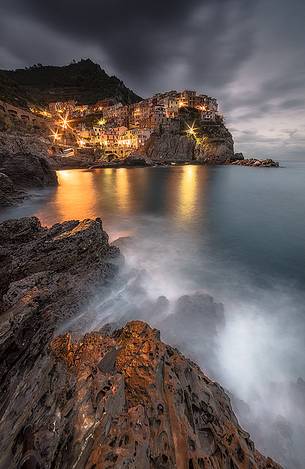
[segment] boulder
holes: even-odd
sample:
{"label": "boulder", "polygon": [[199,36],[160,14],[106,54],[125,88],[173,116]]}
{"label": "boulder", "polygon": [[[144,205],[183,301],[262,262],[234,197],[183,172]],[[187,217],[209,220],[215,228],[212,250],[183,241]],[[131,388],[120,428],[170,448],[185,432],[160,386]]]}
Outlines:
{"label": "boulder", "polygon": [[57,184],[57,179],[56,172],[51,167],[47,159],[41,156],[35,155],[29,153],[5,154],[1,153],[0,156],[0,171],[6,174],[16,186],[25,188],[36,187],[53,186]]}

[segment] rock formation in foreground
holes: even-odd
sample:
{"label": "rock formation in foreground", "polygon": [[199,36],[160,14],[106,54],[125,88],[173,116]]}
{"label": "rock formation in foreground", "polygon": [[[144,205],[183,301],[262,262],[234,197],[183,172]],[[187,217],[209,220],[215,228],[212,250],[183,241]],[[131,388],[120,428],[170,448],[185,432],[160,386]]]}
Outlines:
{"label": "rock formation in foreground", "polygon": [[0,286],[2,300],[0,322],[0,468],[104,469],[109,468],[160,468],[279,469],[278,465],[255,450],[248,434],[240,427],[232,410],[229,399],[218,384],[208,379],[194,363],[184,357],[175,349],[161,342],[157,331],[140,321],[132,321],[118,331],[107,325],[100,331],[89,333],[82,337],[59,333],[60,329],[89,302],[97,287],[100,293],[108,286],[115,274],[120,256],[118,248],[109,245],[108,238],[99,219],[67,222],[55,225],[49,229],[42,228],[36,217],[4,222],[0,226],[1,263]]}
{"label": "rock formation in foreground", "polygon": [[52,169],[47,159],[42,156],[35,155],[30,153],[18,153],[14,154],[6,153],[0,153],[0,206],[8,206],[13,205],[23,199],[26,195],[24,190],[37,187],[40,188],[48,186],[57,186],[57,178],[55,170]]}

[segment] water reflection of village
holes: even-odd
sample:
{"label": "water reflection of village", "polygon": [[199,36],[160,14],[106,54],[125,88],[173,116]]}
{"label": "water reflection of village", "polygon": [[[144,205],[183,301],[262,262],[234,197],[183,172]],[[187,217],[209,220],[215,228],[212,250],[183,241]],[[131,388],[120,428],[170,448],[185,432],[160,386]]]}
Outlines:
{"label": "water reflection of village", "polygon": [[143,217],[168,217],[178,224],[191,224],[196,222],[198,208],[202,211],[206,195],[208,173],[209,169],[203,166],[189,165],[166,168],[128,168],[91,170],[68,170],[58,171],[59,185],[45,203],[43,210],[39,210],[36,214],[41,219],[43,224],[49,225],[66,220],[101,217],[108,229],[119,224],[125,233],[132,229],[133,219]]}

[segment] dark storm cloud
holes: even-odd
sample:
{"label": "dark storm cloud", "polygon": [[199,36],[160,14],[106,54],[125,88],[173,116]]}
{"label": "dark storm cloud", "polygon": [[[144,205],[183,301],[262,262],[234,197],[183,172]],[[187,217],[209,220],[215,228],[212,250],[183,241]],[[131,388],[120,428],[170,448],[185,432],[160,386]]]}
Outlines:
{"label": "dark storm cloud", "polygon": [[[244,131],[246,126],[264,141],[281,138],[281,130],[284,126],[283,119],[288,119],[290,131],[300,135],[305,126],[305,117],[303,112],[305,75],[304,51],[305,37],[304,19],[305,15],[305,2],[301,0],[214,0],[157,0],[153,1],[123,0],[89,0],[85,1],[71,0],[0,0],[0,68],[13,68],[38,63],[66,64],[74,58],[89,57],[101,64],[106,71],[117,75],[139,94],[147,96],[161,90],[187,88],[196,89],[218,97],[227,118],[228,125]],[[265,129],[273,127],[273,136],[265,134]],[[272,123],[267,122],[268,114]]]}
{"label": "dark storm cloud", "polygon": [[[23,20],[42,25],[46,28],[46,44],[51,33],[56,32],[64,39],[74,40],[79,46],[81,52],[85,45],[97,46],[107,57],[112,68],[135,82],[145,91],[150,92],[154,77],[158,78],[160,69],[165,71],[170,67],[182,67],[182,74],[187,78],[191,77],[191,81],[200,83],[204,80],[206,87],[210,83],[223,84],[231,80],[241,64],[251,54],[252,44],[251,19],[253,7],[251,1],[245,0],[174,0],[147,2],[135,0],[128,1],[122,0],[103,1],[93,0],[85,2],[55,0],[51,2],[11,0],[3,0],[3,16],[22,16]],[[31,54],[33,62],[44,45],[36,42],[30,54],[20,41],[19,48],[28,59]],[[62,53],[59,47],[56,52],[60,63]],[[35,28],[34,26],[31,39],[35,42]],[[50,57],[46,55],[45,60],[47,63]],[[15,39],[11,45],[17,44]],[[148,88],[143,82],[148,82]]]}

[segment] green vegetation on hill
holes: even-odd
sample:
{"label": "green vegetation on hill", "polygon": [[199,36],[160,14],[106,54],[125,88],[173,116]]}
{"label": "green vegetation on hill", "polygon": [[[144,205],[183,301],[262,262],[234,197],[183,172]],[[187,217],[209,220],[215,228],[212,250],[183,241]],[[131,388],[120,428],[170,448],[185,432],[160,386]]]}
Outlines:
{"label": "green vegetation on hill", "polygon": [[45,66],[38,64],[26,69],[19,69],[12,71],[0,71],[0,99],[24,106],[34,103],[35,104],[45,105],[53,101],[58,101],[75,100],[81,104],[91,104],[99,100],[107,98],[115,98],[125,104],[133,103],[142,99],[125,86],[124,83],[114,76],[109,76],[99,65],[94,63],[90,59],[82,60],[78,62],[74,62],[66,66]]}

